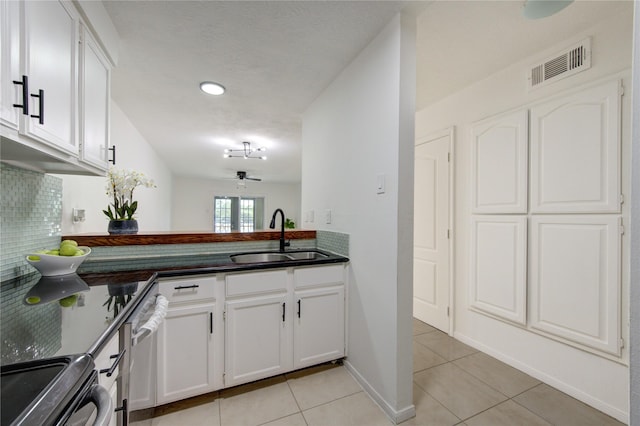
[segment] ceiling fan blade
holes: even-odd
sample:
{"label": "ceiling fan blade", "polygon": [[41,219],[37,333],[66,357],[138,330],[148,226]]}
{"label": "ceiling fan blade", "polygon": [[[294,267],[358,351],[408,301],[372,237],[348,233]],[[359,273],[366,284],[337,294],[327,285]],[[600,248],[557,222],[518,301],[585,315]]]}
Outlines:
{"label": "ceiling fan blade", "polygon": [[262,181],[262,179],[258,178],[249,177],[245,177],[246,180],[258,181]]}

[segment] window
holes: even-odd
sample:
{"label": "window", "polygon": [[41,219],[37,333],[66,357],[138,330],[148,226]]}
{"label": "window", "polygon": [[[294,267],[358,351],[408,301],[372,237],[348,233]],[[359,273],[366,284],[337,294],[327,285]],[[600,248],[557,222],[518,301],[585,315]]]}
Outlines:
{"label": "window", "polygon": [[214,216],[213,220],[214,226],[214,232],[229,232],[233,231],[248,232],[252,232],[256,230],[263,229],[264,205],[264,198],[260,197],[238,197],[216,196],[214,199]]}

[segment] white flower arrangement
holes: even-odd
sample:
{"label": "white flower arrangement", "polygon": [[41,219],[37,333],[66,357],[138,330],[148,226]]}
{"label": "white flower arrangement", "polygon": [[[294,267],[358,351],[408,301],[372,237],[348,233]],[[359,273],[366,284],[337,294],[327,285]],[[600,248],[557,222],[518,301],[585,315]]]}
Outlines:
{"label": "white flower arrangement", "polygon": [[132,220],[138,206],[138,202],[133,200],[133,191],[139,186],[143,186],[149,188],[155,188],[156,186],[153,181],[140,172],[127,170],[118,170],[114,168],[110,168],[107,176],[108,182],[106,189],[106,194],[113,199],[113,203],[108,206],[107,210],[103,210],[104,214],[111,220]]}

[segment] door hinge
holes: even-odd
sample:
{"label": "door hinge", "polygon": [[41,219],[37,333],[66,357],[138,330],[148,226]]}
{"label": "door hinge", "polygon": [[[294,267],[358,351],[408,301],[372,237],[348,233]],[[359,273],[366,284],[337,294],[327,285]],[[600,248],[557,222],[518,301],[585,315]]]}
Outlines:
{"label": "door hinge", "polygon": [[223,321],[226,321],[226,311],[223,311]]}
{"label": "door hinge", "polygon": [[450,162],[451,162],[451,154],[449,151],[447,154],[447,161]]}
{"label": "door hinge", "polygon": [[620,196],[619,200],[620,204],[623,204],[624,202],[624,195],[622,194],[620,194]]}
{"label": "door hinge", "polygon": [[222,378],[223,380],[223,387],[225,384],[226,376],[226,372],[223,372]]}
{"label": "door hinge", "polygon": [[623,84],[620,84],[619,87],[619,96],[624,96],[625,92],[625,88]]}
{"label": "door hinge", "polygon": [[450,239],[451,234],[451,230],[449,229],[447,229],[447,239]]}
{"label": "door hinge", "polygon": [[625,227],[624,227],[622,219],[620,219],[619,222],[619,231],[621,235],[624,235],[625,231]]}
{"label": "door hinge", "polygon": [[625,347],[625,342],[623,338],[620,338],[620,347],[621,349]]}
{"label": "door hinge", "polygon": [[450,308],[448,305],[447,310],[447,317],[451,316],[450,315]]}

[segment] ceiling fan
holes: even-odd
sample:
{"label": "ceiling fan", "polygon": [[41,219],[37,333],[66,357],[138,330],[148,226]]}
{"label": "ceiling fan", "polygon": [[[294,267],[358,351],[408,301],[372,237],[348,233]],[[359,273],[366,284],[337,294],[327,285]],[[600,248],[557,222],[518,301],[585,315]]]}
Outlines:
{"label": "ceiling fan", "polygon": [[247,172],[245,171],[237,171],[236,174],[237,179],[240,181],[246,180],[257,181],[261,181],[263,180],[259,178],[251,177],[247,176]]}

